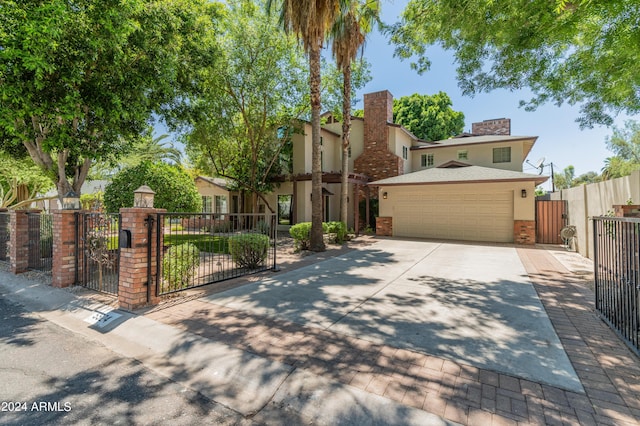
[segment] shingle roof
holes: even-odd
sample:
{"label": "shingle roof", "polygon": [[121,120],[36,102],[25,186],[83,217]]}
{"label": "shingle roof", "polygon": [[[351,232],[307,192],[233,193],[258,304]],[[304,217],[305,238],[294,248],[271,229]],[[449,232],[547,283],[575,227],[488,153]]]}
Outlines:
{"label": "shingle roof", "polygon": [[458,183],[487,182],[512,181],[535,181],[536,185],[545,182],[549,177],[515,171],[498,169],[478,166],[468,166],[466,167],[443,168],[437,167],[423,170],[380,180],[368,184],[374,186],[395,185],[437,184]]}
{"label": "shingle roof", "polygon": [[201,179],[207,182],[220,187],[226,190],[228,190],[229,181],[227,179],[223,178],[213,177],[199,176],[195,179]]}
{"label": "shingle roof", "polygon": [[535,136],[522,136],[500,135],[483,135],[479,136],[468,136],[437,141],[435,141],[432,145],[416,147],[412,147],[412,150],[431,149],[452,146],[468,145],[486,143],[491,143],[510,142],[528,140],[534,141],[539,137]]}

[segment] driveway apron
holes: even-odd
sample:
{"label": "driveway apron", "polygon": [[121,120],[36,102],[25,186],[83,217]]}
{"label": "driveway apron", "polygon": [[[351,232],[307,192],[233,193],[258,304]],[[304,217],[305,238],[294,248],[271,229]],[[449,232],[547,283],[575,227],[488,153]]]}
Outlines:
{"label": "driveway apron", "polygon": [[497,371],[578,392],[584,392],[575,372],[514,248],[503,246],[399,240],[388,239],[338,257],[208,297],[207,302],[268,316],[388,345],[443,357],[465,364]]}

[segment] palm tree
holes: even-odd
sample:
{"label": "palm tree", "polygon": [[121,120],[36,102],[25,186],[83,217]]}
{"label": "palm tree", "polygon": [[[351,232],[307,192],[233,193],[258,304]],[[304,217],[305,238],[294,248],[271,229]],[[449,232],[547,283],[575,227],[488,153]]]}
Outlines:
{"label": "palm tree", "polygon": [[373,23],[378,21],[379,17],[380,4],[379,0],[366,0],[362,2],[358,0],[352,0],[347,3],[346,8],[340,16],[335,21],[331,31],[333,41],[332,48],[337,67],[343,72],[343,101],[342,114],[343,118],[342,131],[342,162],[340,208],[340,221],[347,223],[348,215],[348,168],[349,164],[348,153],[350,142],[351,118],[351,93],[352,89],[351,78],[351,65],[359,52],[363,49],[367,34],[371,31]]}
{"label": "palm tree", "polygon": [[[303,44],[304,50],[308,54],[310,75],[309,77],[311,108],[312,142],[312,226],[310,238],[310,249],[314,251],[323,251],[325,247],[323,239],[322,222],[322,180],[320,134],[320,122],[321,104],[320,89],[321,77],[320,72],[321,60],[321,50],[328,30],[339,15],[346,0],[280,0],[280,21],[286,31],[292,31]],[[271,11],[273,0],[267,0],[266,7],[268,12]]]}

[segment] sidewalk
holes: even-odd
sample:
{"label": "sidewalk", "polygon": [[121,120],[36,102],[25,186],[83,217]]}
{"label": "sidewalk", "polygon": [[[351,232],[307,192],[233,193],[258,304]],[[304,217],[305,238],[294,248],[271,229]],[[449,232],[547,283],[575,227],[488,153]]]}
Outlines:
{"label": "sidewalk", "polygon": [[516,248],[517,252],[548,314],[585,391],[575,392],[413,351],[393,347],[226,307],[195,298],[179,298],[158,308],[136,314],[118,311],[119,317],[103,328],[87,327],[87,314],[105,307],[87,298],[43,286],[28,286],[30,281],[0,273],[0,285],[6,293],[46,318],[100,342],[125,356],[135,358],[152,368],[243,414],[250,424],[277,424],[279,418],[296,419],[301,423],[329,424],[444,424],[452,422],[471,425],[546,424],[575,424],[640,425],[640,361],[597,316],[593,307],[593,294],[589,288],[588,262],[571,254],[538,248]]}

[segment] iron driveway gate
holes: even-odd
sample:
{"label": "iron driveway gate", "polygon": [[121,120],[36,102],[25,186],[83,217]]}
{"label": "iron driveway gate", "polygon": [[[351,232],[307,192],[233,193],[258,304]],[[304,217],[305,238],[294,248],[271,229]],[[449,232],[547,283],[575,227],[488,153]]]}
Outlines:
{"label": "iron driveway gate", "polygon": [[276,257],[277,215],[268,213],[254,214],[186,213],[160,213],[150,216],[156,228],[156,289],[159,296],[271,269],[275,269]]}
{"label": "iron driveway gate", "polygon": [[53,218],[52,214],[33,212],[27,212],[28,244],[28,268],[41,271],[51,271],[52,267],[53,251]]}
{"label": "iron driveway gate", "polygon": [[620,335],[625,342],[636,354],[640,355],[640,219],[634,218],[604,217],[593,217],[594,234],[595,305],[602,318]]}
{"label": "iron driveway gate", "polygon": [[119,247],[118,238],[121,220],[119,214],[95,213],[79,212],[76,216],[76,283],[97,291],[113,295],[118,295],[119,267]]}

